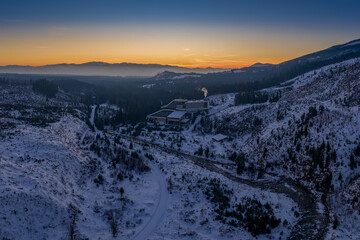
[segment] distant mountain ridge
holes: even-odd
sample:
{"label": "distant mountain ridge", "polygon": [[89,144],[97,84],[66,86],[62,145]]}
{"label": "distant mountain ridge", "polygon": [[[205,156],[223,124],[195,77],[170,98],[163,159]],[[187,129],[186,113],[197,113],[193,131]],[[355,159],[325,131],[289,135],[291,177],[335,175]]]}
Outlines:
{"label": "distant mountain ridge", "polygon": [[266,63],[256,63],[250,66],[251,67],[267,67],[274,66],[274,64]]}
{"label": "distant mountain ridge", "polygon": [[[360,57],[360,38],[346,43],[338,45],[319,51],[277,64],[257,63],[251,66],[237,69],[233,69],[221,72],[204,74],[194,77],[189,76],[184,80],[196,82],[199,85],[206,87],[213,94],[238,91],[244,91],[244,83],[257,83],[258,87],[267,87],[276,85],[300,75],[327,65],[338,63],[350,59]],[[166,76],[172,76],[168,72]],[[173,75],[171,79],[173,81]]]}
{"label": "distant mountain ridge", "polygon": [[70,63],[64,63],[51,65],[37,66],[26,66],[16,65],[0,66],[0,73],[36,74],[80,75],[89,76],[118,76],[125,77],[130,76],[145,77],[149,77],[165,71],[169,71],[179,73],[186,73],[190,72],[199,73],[209,73],[223,71],[226,69],[212,68],[190,68],[167,65],[155,64],[147,64],[125,63],[127,62],[119,63],[93,62],[89,62],[80,64]]}
{"label": "distant mountain ridge", "polygon": [[305,72],[330,64],[343,61],[351,58],[360,57],[360,38],[346,43],[333,46],[329,48],[280,63],[281,64],[260,63],[256,63],[248,67],[235,69],[211,68],[189,68],[169,65],[153,64],[140,64],[123,62],[121,63],[89,62],[80,64],[70,63],[64,63],[51,65],[37,66],[26,66],[16,65],[0,66],[0,73],[33,74],[73,75],[91,76],[144,77],[152,77],[156,80],[164,80],[189,79],[193,78],[200,79],[224,80],[225,77],[229,81],[252,81],[265,78],[270,75],[276,76],[281,72],[287,74],[289,79]]}
{"label": "distant mountain ridge", "polygon": [[[187,79],[194,78],[198,80],[202,79],[207,80],[221,81],[225,79],[228,82],[234,81],[238,82],[245,81],[254,81],[267,78],[267,77],[272,76],[279,78],[280,75],[286,75],[287,79],[286,80],[290,79],[298,75],[317,68],[356,57],[360,57],[360,38],[343,44],[337,45],[293,59],[278,64],[262,63],[256,63],[248,67],[234,69],[218,72],[213,72],[205,74],[196,74],[192,77],[190,72],[186,77]],[[155,76],[156,80],[163,79],[174,80],[174,76],[179,76],[180,74],[173,72],[164,72]]]}

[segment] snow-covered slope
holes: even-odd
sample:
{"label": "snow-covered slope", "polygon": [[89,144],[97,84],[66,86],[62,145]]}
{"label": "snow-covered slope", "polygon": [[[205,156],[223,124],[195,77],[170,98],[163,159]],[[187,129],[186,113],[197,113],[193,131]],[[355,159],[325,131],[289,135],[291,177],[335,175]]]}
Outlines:
{"label": "snow-covered slope", "polygon": [[[112,114],[109,105],[92,106],[88,107],[78,103],[71,95],[67,95],[61,91],[53,98],[48,99],[32,91],[31,86],[27,84],[1,85],[0,120],[0,237],[6,239],[192,239],[235,239],[240,235],[247,239],[252,239],[255,234],[260,239],[276,238],[289,236],[296,222],[299,209],[297,202],[285,195],[235,182],[219,173],[204,169],[181,157],[134,143],[109,132],[102,131],[94,126],[96,115]],[[206,192],[211,181],[220,181],[220,186],[224,186],[231,205],[230,211],[235,211],[236,204],[255,204],[255,211],[261,210],[265,216],[272,216],[272,226],[266,224],[256,231],[238,226],[216,220],[219,215],[213,202],[209,200]],[[233,101],[231,97],[227,99],[212,98],[214,104]]]}
{"label": "snow-covered slope", "polygon": [[149,223],[156,214],[163,215],[166,207],[158,208],[159,195],[164,196],[164,180],[160,183],[157,166],[150,170],[145,164],[140,153],[130,153],[127,145],[113,138],[108,138],[99,131],[92,131],[85,122],[87,108],[60,91],[55,98],[49,99],[33,92],[28,84],[5,85],[0,86],[0,210],[0,238],[8,239],[110,239],[116,236],[126,239],[133,239],[135,233],[140,232],[150,234],[157,226]]}
{"label": "snow-covered slope", "polygon": [[[359,237],[354,229],[358,229],[358,225],[354,226],[354,221],[345,221],[350,215],[352,220],[359,217],[353,213],[353,206],[359,209],[354,199],[358,194],[358,180],[351,180],[358,177],[360,172],[360,156],[355,154],[355,148],[360,145],[360,59],[356,58],[303,74],[285,83],[284,88],[291,86],[292,90],[285,92],[280,100],[274,103],[252,104],[227,108],[213,115],[207,116],[194,127],[199,131],[213,134],[222,133],[234,137],[233,141],[228,144],[224,144],[226,151],[244,152],[247,160],[246,167],[254,167],[263,171],[289,176],[300,181],[328,200],[328,205],[334,206],[332,217],[340,221],[339,229],[328,233],[332,236],[340,236],[344,239],[353,239]],[[342,197],[342,192],[346,190],[346,197]],[[354,183],[347,188],[350,182]]]}
{"label": "snow-covered slope", "polygon": [[[118,131],[105,132],[94,126],[96,115],[113,115],[112,106],[104,105],[88,107],[77,102],[76,98],[61,91],[53,98],[47,98],[33,92],[29,84],[4,84],[0,86],[0,237],[14,239],[61,239],[186,239],[237,239],[239,235],[246,239],[252,239],[257,233],[244,226],[251,221],[243,223],[234,212],[237,204],[256,203],[259,211],[266,209],[276,218],[281,219],[276,226],[257,235],[258,239],[287,238],[297,230],[297,224],[304,219],[296,217],[306,213],[294,198],[261,186],[270,182],[291,178],[297,187],[308,187],[316,197],[314,212],[322,212],[324,216],[331,216],[327,239],[358,239],[360,183],[360,59],[356,58],[309,72],[288,81],[282,85],[259,91],[263,93],[281,92],[281,98],[275,102],[269,102],[234,106],[235,94],[209,96],[211,109],[198,115],[191,127],[183,131],[164,131],[157,127],[141,129],[139,137],[125,136]],[[212,137],[219,133],[227,135],[229,139],[219,142]],[[237,174],[254,185],[245,184],[233,180]],[[204,156],[200,164],[194,164],[193,154]],[[283,187],[294,192],[297,190],[283,183]],[[149,143],[156,143],[158,147],[150,147]],[[205,167],[207,160],[211,161],[211,165]],[[318,229],[326,232],[326,226]],[[220,205],[222,200],[229,205]],[[216,192],[221,198],[214,197]]]}

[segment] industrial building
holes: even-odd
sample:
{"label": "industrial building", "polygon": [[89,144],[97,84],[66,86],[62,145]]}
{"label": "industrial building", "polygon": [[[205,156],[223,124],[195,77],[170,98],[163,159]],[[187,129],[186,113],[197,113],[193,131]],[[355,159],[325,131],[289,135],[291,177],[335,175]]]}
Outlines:
{"label": "industrial building", "polygon": [[205,100],[194,100],[190,101],[186,99],[173,99],[169,104],[162,106],[160,110],[151,114],[147,116],[147,119],[152,122],[160,124],[173,125],[177,126],[180,125],[185,125],[189,123],[191,118],[192,118],[194,113],[207,110],[209,109],[209,102]]}

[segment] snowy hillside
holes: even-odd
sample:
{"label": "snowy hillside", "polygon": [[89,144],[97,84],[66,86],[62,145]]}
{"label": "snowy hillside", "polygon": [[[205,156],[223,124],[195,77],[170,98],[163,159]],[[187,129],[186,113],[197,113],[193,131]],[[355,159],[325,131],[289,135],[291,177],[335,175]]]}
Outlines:
{"label": "snowy hillside", "polygon": [[360,59],[356,58],[321,68],[296,77],[280,85],[254,92],[254,96],[266,96],[268,100],[239,104],[237,93],[208,96],[211,108],[195,115],[191,125],[183,128],[173,128],[142,123],[133,126],[125,124],[118,128],[109,125],[123,109],[111,104],[87,105],[80,103],[80,98],[60,90],[52,97],[46,97],[33,90],[30,83],[0,81],[0,238],[9,239],[52,239],[239,239],[304,239],[358,239],[360,204]]}
{"label": "snowy hillside", "polygon": [[[157,168],[149,169],[134,153],[130,156],[127,148],[99,133],[94,132],[85,124],[86,108],[69,98],[60,91],[55,98],[47,100],[42,95],[35,94],[27,84],[11,86],[6,84],[1,86],[0,135],[1,139],[0,154],[0,195],[0,236],[4,239],[109,239],[119,235],[126,239],[132,239],[137,231],[146,231],[146,223],[153,212],[161,190],[155,174]],[[111,141],[112,147],[110,152],[108,145]],[[12,102],[7,98],[11,96]]]}
{"label": "snowy hillside", "polygon": [[[303,210],[294,199],[287,196],[287,191],[295,194],[290,186],[279,192],[259,188],[252,184],[233,181],[225,172],[219,172],[199,166],[185,158],[156,149],[149,148],[147,144],[138,144],[128,139],[99,130],[94,124],[95,115],[111,115],[117,108],[106,104],[88,107],[79,103],[76,99],[60,90],[54,98],[47,98],[33,91],[29,84],[13,84],[5,83],[1,85],[0,120],[0,169],[0,237],[5,239],[236,239],[240,234],[246,239],[252,239],[256,236],[260,239],[274,239],[290,236]],[[245,210],[241,215],[234,215],[232,222],[224,215],[235,214],[240,205]],[[254,215],[249,219],[241,219],[246,214]],[[264,219],[262,225],[255,224],[260,218]],[[217,194],[223,197],[218,200]]]}
{"label": "snowy hillside", "polygon": [[[227,171],[242,177],[250,179],[270,179],[274,176],[280,176],[289,177],[309,189],[317,198],[324,214],[329,220],[327,238],[355,239],[359,237],[356,229],[360,227],[359,222],[360,172],[360,59],[356,58],[339,63],[323,67],[296,77],[279,86],[257,91],[262,94],[281,94],[279,99],[262,103],[252,103],[235,106],[236,94],[217,95],[208,97],[211,107],[208,112],[198,115],[191,126],[180,131],[164,131],[160,129],[144,129],[138,138],[150,143],[156,143],[165,148],[179,153],[202,157],[215,163],[224,165]],[[226,141],[219,142],[214,140],[215,134],[222,134],[229,137]]]}
{"label": "snowy hillside", "polygon": [[311,188],[333,207],[332,220],[340,223],[338,230],[331,231],[330,235],[351,239],[357,236],[353,221],[359,217],[357,213],[359,209],[357,202],[359,191],[357,180],[351,181],[359,175],[360,154],[354,150],[360,147],[360,59],[357,58],[322,68],[299,76],[285,83],[285,87],[291,86],[292,90],[286,92],[278,102],[230,107],[214,115],[206,116],[194,128],[208,134],[222,133],[231,136],[235,139],[224,147],[228,151],[243,152],[246,156],[245,168],[254,167],[259,170],[287,176],[300,180]]}

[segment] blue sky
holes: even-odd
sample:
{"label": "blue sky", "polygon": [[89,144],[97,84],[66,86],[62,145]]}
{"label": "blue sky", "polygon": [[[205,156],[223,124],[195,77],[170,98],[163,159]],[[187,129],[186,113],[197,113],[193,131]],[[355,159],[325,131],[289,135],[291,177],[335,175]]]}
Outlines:
{"label": "blue sky", "polygon": [[152,1],[80,0],[74,1],[64,0],[60,1],[38,0],[2,0],[0,11],[2,22],[11,21],[19,23],[44,24],[49,23],[53,24],[88,23],[144,22],[166,22],[178,24],[190,22],[214,24],[247,25],[255,25],[269,26],[274,24],[286,27],[314,28],[321,27],[329,28],[336,27],[352,28],[360,24],[360,1],[351,0],[345,1],[336,0],[302,1],[265,0],[241,1],[234,1],[230,0],[220,1],[209,0],[205,1],[190,1],[186,0],[178,1]]}

